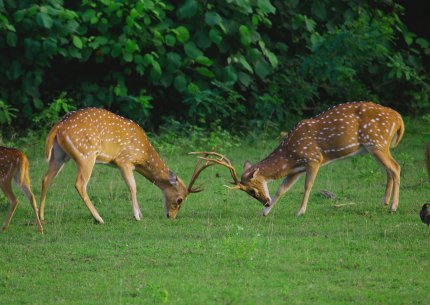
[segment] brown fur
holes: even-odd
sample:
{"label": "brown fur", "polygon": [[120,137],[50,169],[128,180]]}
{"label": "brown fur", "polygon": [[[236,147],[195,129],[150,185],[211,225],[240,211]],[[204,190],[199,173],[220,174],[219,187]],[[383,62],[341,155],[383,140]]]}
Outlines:
{"label": "brown fur", "polygon": [[43,228],[38,216],[37,205],[35,198],[31,190],[31,184],[29,176],[29,164],[28,159],[24,153],[16,149],[3,147],[0,147],[0,187],[8,198],[10,205],[10,209],[7,217],[2,227],[2,231],[6,231],[18,204],[18,201],[12,190],[12,180],[16,180],[16,182],[28,199],[33,209],[36,216],[36,221],[39,233],[43,233]]}

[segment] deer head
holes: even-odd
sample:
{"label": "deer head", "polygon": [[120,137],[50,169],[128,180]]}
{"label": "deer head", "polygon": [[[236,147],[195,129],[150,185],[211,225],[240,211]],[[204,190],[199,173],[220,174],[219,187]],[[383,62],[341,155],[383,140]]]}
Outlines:
{"label": "deer head", "polygon": [[[244,171],[242,175],[240,180],[239,180],[235,169],[232,165],[229,159],[223,155],[215,152],[192,152],[189,154],[203,155],[203,157],[198,157],[210,164],[218,164],[224,166],[228,168],[233,179],[233,182],[229,182],[234,185],[233,187],[225,186],[231,190],[241,190],[247,193],[256,199],[260,202],[265,206],[270,206],[271,198],[267,186],[267,182],[263,176],[259,175],[259,169],[253,166],[250,162],[246,161],[243,168]],[[210,156],[214,157],[216,158],[211,158]]]}
{"label": "deer head", "polygon": [[168,180],[170,185],[164,188],[164,200],[165,214],[166,218],[175,219],[183,203],[187,197],[189,193],[187,188],[183,182],[176,174],[169,170],[168,176]]}
{"label": "deer head", "polygon": [[175,219],[183,203],[186,199],[189,194],[193,193],[197,193],[203,191],[203,190],[200,186],[193,188],[195,182],[203,170],[215,164],[207,161],[202,165],[203,160],[199,160],[192,175],[189,185],[186,187],[182,180],[178,177],[171,171],[169,171],[168,178],[170,186],[169,186],[164,189],[165,205],[165,209],[166,217],[169,218]]}
{"label": "deer head", "polygon": [[244,164],[243,169],[244,171],[238,184],[240,189],[246,192],[251,196],[258,200],[260,202],[266,207],[270,205],[271,199],[268,189],[266,180],[263,176],[259,175],[259,169],[254,167],[250,162],[246,161]]}

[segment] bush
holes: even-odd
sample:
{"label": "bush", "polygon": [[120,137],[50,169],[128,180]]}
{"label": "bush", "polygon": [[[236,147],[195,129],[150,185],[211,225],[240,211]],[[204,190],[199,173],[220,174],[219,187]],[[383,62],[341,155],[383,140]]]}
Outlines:
{"label": "bush", "polygon": [[[219,0],[208,2],[193,0],[174,1],[160,0],[119,1],[107,0],[96,1],[82,0],[78,2],[53,0],[39,2],[0,0],[0,70],[3,76],[0,80],[0,124],[10,124],[14,108],[20,111],[13,125],[24,127],[35,114],[37,118],[46,117],[48,104],[63,91],[74,101],[74,107],[100,106],[122,114],[148,126],[157,127],[165,116],[172,116],[177,120],[186,121],[194,125],[207,126],[218,120],[223,127],[249,126],[259,121],[271,120],[283,123],[290,113],[294,115],[311,114],[331,104],[348,101],[370,99],[392,105],[406,112],[418,113],[429,107],[428,69],[422,65],[422,57],[430,54],[430,43],[410,32],[400,19],[404,9],[394,2],[352,1],[323,1]],[[35,125],[42,124],[42,120],[35,119]]]}

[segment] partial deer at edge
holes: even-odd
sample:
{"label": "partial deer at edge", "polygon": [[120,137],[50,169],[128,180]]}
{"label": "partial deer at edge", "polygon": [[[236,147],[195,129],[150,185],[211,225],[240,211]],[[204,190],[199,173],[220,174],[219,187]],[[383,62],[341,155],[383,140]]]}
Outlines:
{"label": "partial deer at edge", "polygon": [[[296,126],[285,138],[279,146],[267,157],[254,165],[248,162],[244,163],[244,170],[240,181],[231,162],[224,156],[214,152],[197,152],[192,154],[203,154],[202,159],[228,167],[234,180],[232,189],[244,191],[261,202],[265,207],[262,215],[266,216],[284,193],[290,189],[302,174],[306,174],[303,198],[297,217],[305,213],[310,193],[320,167],[329,163],[355,155],[361,152],[370,152],[387,172],[387,182],[382,204],[388,205],[392,194],[391,211],[396,211],[399,201],[400,167],[391,155],[390,148],[398,145],[404,133],[404,125],[401,115],[392,109],[369,102],[354,102],[336,106],[324,112],[313,118],[301,121]],[[273,198],[269,194],[267,183],[282,177],[286,177]]]}
{"label": "partial deer at edge", "polygon": [[143,217],[136,198],[136,185],[133,173],[134,169],[144,176],[164,192],[165,217],[175,219],[183,202],[189,194],[202,191],[198,188],[192,188],[193,184],[202,170],[213,164],[207,162],[199,169],[200,161],[198,164],[188,187],[186,187],[181,179],[169,169],[152,146],[142,128],[134,122],[103,109],[93,108],[88,108],[68,113],[51,129],[46,142],[46,158],[49,163],[49,167],[42,182],[41,202],[39,212],[40,219],[44,221],[44,208],[47,190],[53,179],[59,172],[67,161],[71,158],[76,162],[78,170],[75,186],[79,194],[94,218],[99,223],[105,223],[91,202],[87,192],[87,185],[90,179],[95,163],[103,163],[118,167],[130,191],[133,212],[135,220],[139,220]]}
{"label": "partial deer at edge", "polygon": [[36,216],[36,222],[39,232],[43,234],[43,228],[38,215],[36,201],[31,189],[29,174],[29,165],[27,157],[24,153],[17,149],[4,147],[0,147],[0,187],[8,199],[10,206],[9,212],[5,221],[2,227],[2,232],[6,231],[16,209],[18,205],[18,201],[13,192],[12,185],[12,180],[15,180],[16,184],[20,187],[23,192],[28,199]]}

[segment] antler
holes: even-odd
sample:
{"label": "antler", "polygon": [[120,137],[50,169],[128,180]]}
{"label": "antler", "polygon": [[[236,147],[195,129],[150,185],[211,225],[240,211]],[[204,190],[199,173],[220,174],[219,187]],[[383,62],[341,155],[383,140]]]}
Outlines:
{"label": "antler", "polygon": [[[235,169],[232,165],[229,159],[223,155],[213,151],[209,152],[192,152],[188,154],[203,155],[205,156],[201,157],[198,157],[202,160],[205,160],[207,165],[210,161],[212,165],[217,164],[222,165],[228,168],[234,181],[229,183],[236,185],[235,187],[227,187],[231,189],[235,189],[239,188],[240,182]],[[209,158],[208,156],[215,156],[219,158],[217,159]]]}
{"label": "antler", "polygon": [[188,193],[197,193],[203,191],[203,189],[199,186],[195,188],[192,188],[192,187],[195,182],[197,178],[203,170],[210,166],[216,165],[213,163],[208,162],[210,161],[206,161],[204,165],[201,168],[200,166],[203,160],[203,158],[200,158],[200,159],[196,165],[196,167],[192,175],[188,188]]}

